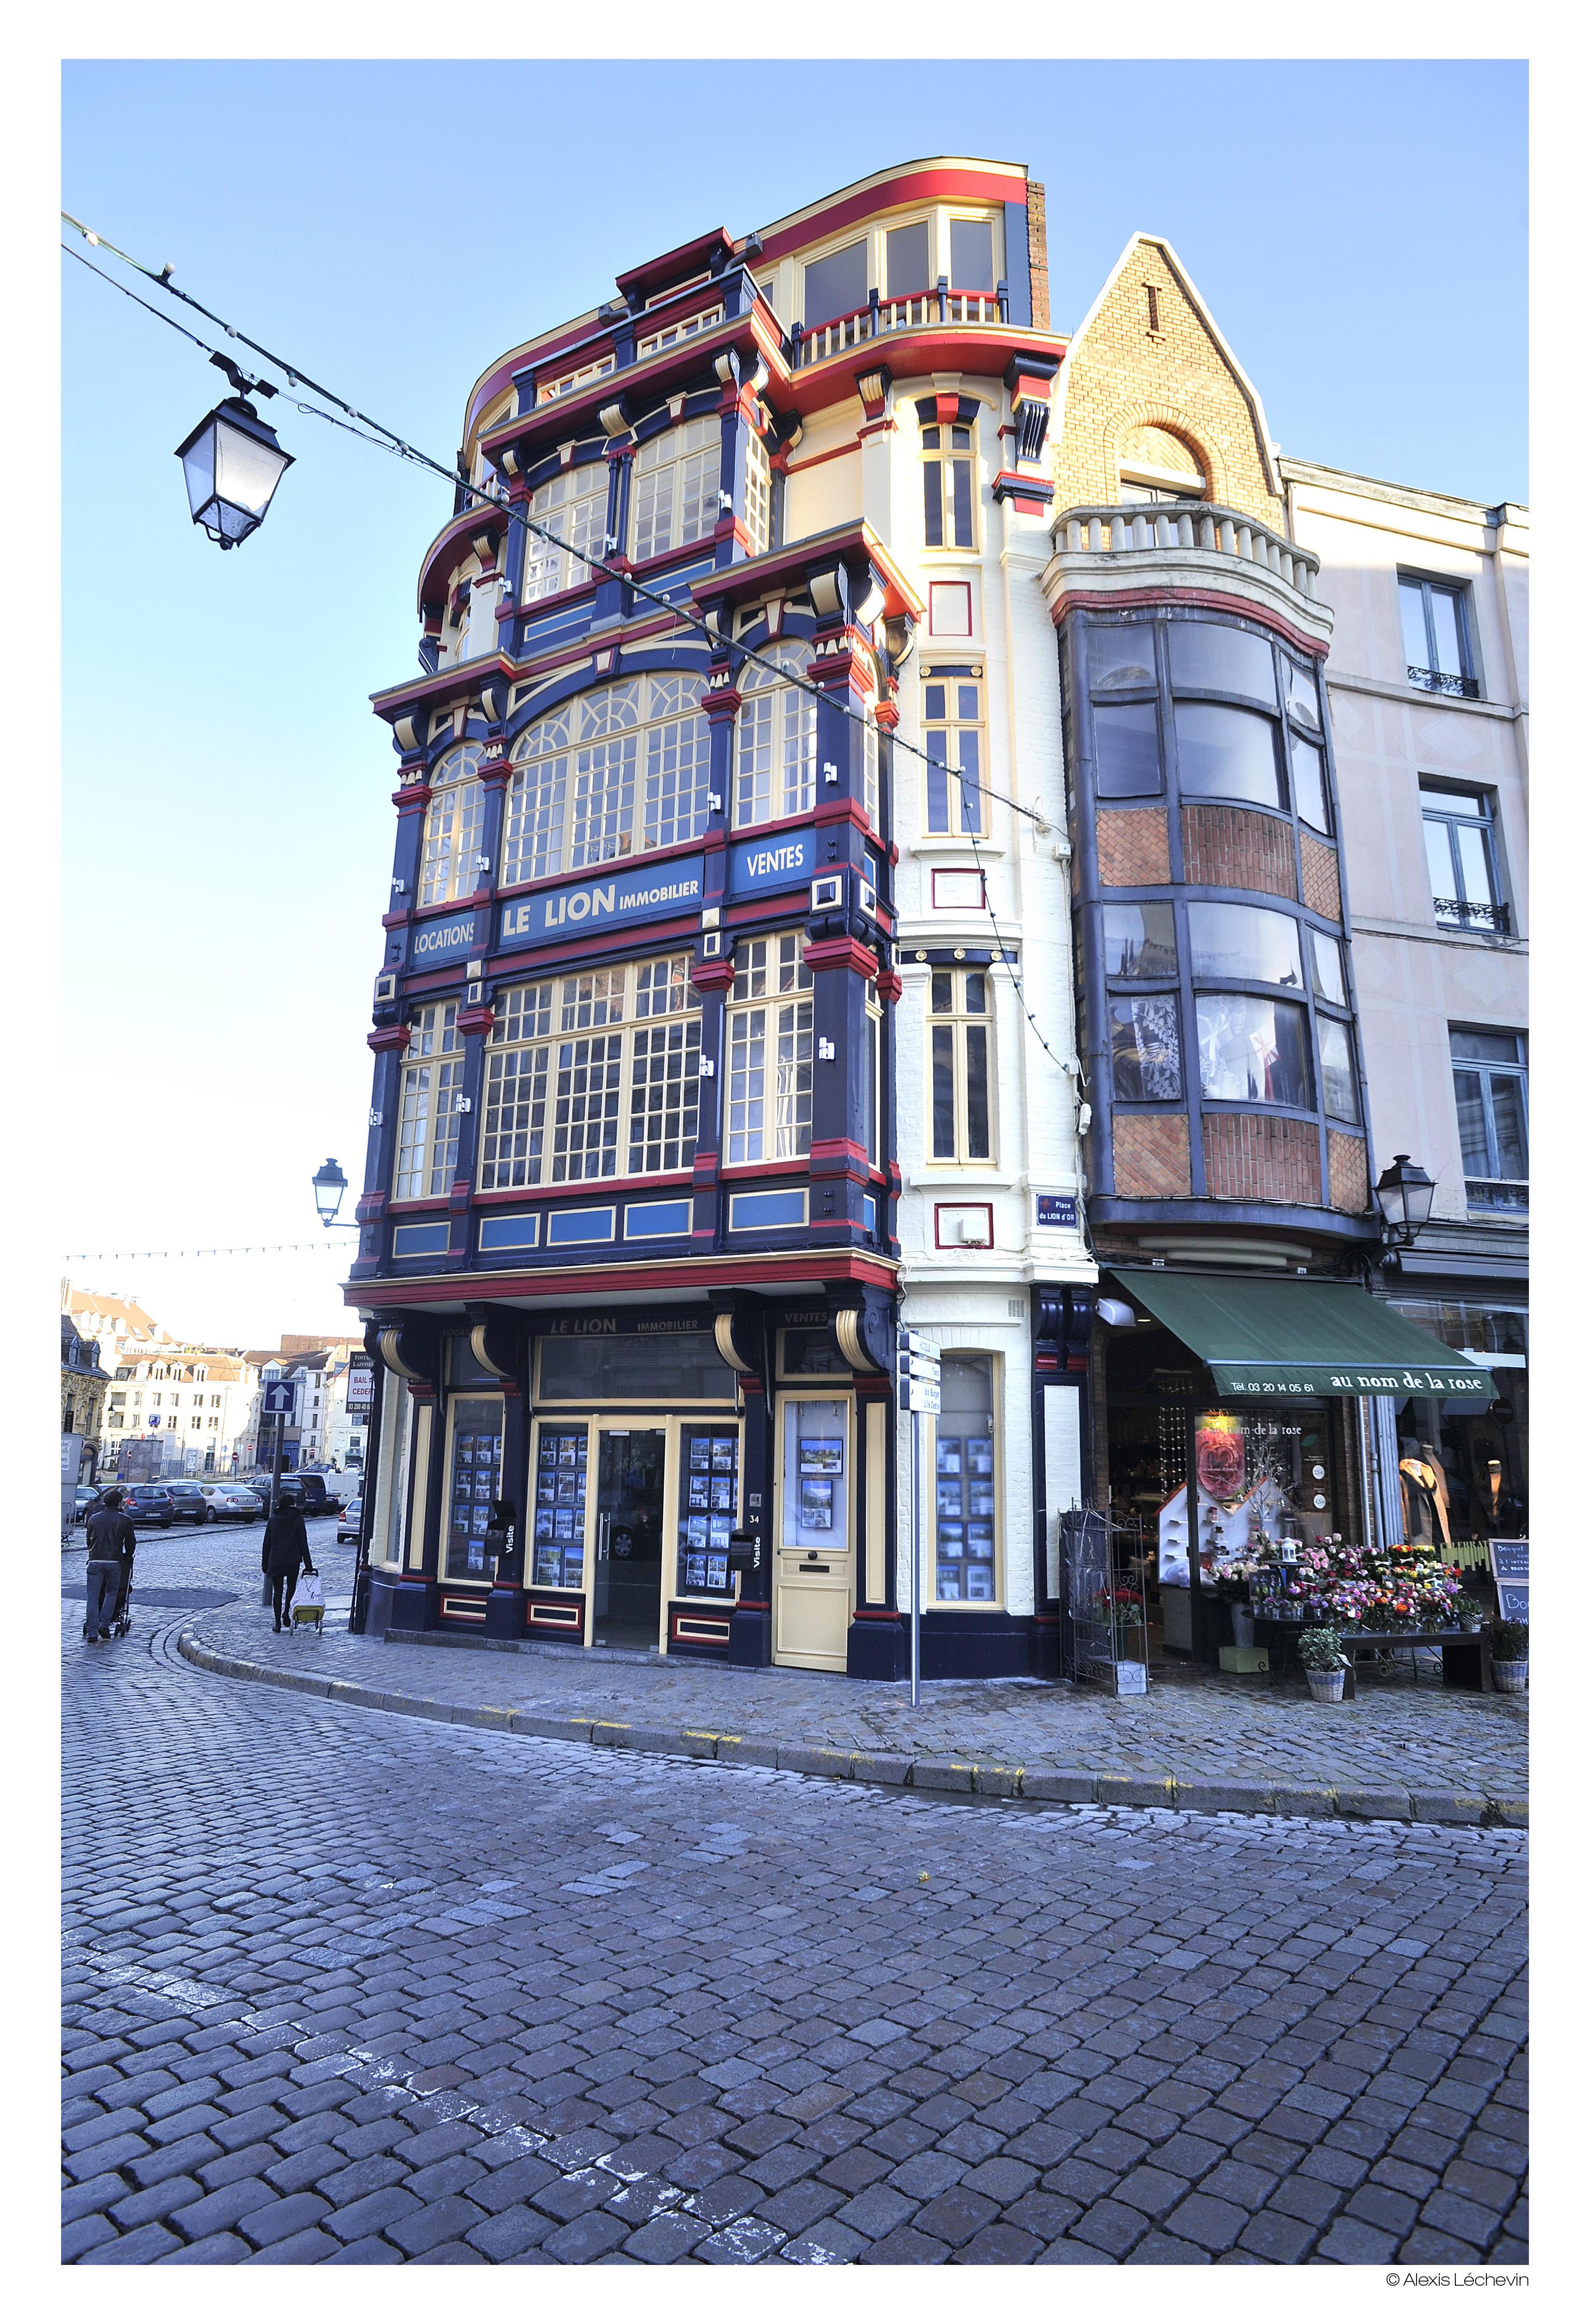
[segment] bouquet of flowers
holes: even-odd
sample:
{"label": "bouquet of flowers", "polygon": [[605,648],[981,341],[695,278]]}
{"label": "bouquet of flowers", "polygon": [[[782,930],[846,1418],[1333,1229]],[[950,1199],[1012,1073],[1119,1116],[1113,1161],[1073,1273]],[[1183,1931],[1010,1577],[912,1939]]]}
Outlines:
{"label": "bouquet of flowers", "polygon": [[1141,1593],[1128,1587],[1119,1586],[1098,1592],[1091,1605],[1092,1618],[1102,1627],[1113,1626],[1118,1629],[1134,1629],[1141,1626],[1143,1618],[1143,1602]]}
{"label": "bouquet of flowers", "polygon": [[1267,1558],[1258,1568],[1264,1577],[1262,1589],[1255,1589],[1250,1570],[1248,1589],[1289,1616],[1365,1630],[1437,1630],[1454,1626],[1463,1582],[1459,1567],[1444,1565],[1432,1550],[1417,1545],[1397,1545],[1380,1549],[1346,1544],[1335,1535],[1323,1543],[1286,1545],[1290,1554],[1272,1565]]}

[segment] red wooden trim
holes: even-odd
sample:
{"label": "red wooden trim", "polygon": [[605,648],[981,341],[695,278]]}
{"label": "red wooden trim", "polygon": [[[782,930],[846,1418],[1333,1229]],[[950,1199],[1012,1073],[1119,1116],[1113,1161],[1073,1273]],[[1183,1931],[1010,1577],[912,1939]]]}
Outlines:
{"label": "red wooden trim", "polygon": [[406,1024],[397,1026],[376,1028],[366,1035],[367,1046],[376,1053],[404,1050],[409,1046],[410,1028]]}
{"label": "red wooden trim", "polygon": [[[992,1211],[992,1203],[961,1202],[947,1199],[934,1203],[934,1230],[935,1248],[949,1250],[992,1250],[994,1242]],[[945,1209],[959,1211],[981,1211],[988,1218],[988,1235],[986,1243],[981,1245],[963,1243],[958,1240],[945,1243],[940,1232],[941,1215]]]}
{"label": "red wooden trim", "polygon": [[839,1159],[852,1159],[860,1164],[865,1172],[870,1173],[870,1162],[864,1148],[846,1137],[812,1141],[809,1157],[812,1161]]}
{"label": "red wooden trim", "polygon": [[725,959],[699,962],[692,967],[691,981],[694,987],[703,992],[726,990],[733,984],[735,973],[732,962]]}
{"label": "red wooden trim", "polygon": [[1028,195],[1025,176],[989,176],[979,171],[942,168],[916,170],[872,184],[847,198],[805,213],[781,233],[765,238],[757,272],[792,252],[836,234],[850,224],[910,203],[935,200],[967,200],[1025,207]]}
{"label": "red wooden trim", "polygon": [[1072,608],[1106,610],[1124,606],[1150,606],[1169,602],[1191,604],[1257,619],[1280,633],[1295,650],[1322,663],[1328,654],[1330,645],[1305,636],[1282,616],[1246,598],[1226,593],[1178,586],[1107,593],[1066,590],[1051,604],[1052,619],[1058,629]]}
{"label": "red wooden trim", "polygon": [[785,472],[786,475],[795,475],[842,456],[848,456],[860,449],[859,438],[856,437],[826,451],[815,454],[802,462],[790,461],[786,464]]}
{"label": "red wooden trim", "polygon": [[456,1019],[456,1028],[466,1035],[489,1035],[495,1022],[494,1012],[488,1005],[464,1009],[459,1011]]}
{"label": "red wooden trim", "polygon": [[876,977],[878,972],[878,958],[870,949],[849,936],[810,943],[804,947],[803,955],[805,964],[815,972],[842,966],[869,978]]}
{"label": "red wooden trim", "polygon": [[345,1305],[367,1305],[389,1286],[404,1305],[456,1304],[463,1296],[499,1300],[542,1299],[547,1305],[573,1294],[608,1295],[618,1289],[656,1288],[662,1297],[674,1288],[792,1284],[808,1280],[868,1283],[891,1290],[899,1274],[896,1262],[846,1248],[813,1246],[806,1250],[760,1256],[729,1254],[648,1261],[629,1255],[606,1266],[569,1268],[548,1268],[519,1275],[488,1271],[461,1272],[443,1277],[363,1277],[345,1288]]}

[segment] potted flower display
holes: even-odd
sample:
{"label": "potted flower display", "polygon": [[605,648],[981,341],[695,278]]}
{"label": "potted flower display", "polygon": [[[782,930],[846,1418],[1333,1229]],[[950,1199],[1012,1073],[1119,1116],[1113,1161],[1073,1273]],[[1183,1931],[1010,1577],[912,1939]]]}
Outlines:
{"label": "potted flower display", "polygon": [[1479,1601],[1461,1590],[1451,1602],[1451,1611],[1460,1628],[1466,1633],[1477,1633],[1482,1627],[1483,1609]]}
{"label": "potted flower display", "polygon": [[1529,1625],[1496,1618],[1490,1625],[1493,1678],[1498,1692],[1519,1693],[1527,1691],[1529,1641]]}
{"label": "potted flower display", "polygon": [[1336,1628],[1324,1624],[1303,1630],[1299,1642],[1299,1655],[1306,1672],[1311,1697],[1317,1702],[1341,1702],[1347,1665]]}

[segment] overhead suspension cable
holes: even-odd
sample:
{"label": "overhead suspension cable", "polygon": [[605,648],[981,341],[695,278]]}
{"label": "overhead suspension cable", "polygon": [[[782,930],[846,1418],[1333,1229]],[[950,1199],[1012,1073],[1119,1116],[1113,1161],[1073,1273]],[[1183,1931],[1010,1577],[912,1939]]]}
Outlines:
{"label": "overhead suspension cable", "polygon": [[[749,659],[865,729],[869,723],[866,713],[838,701],[810,679],[784,669],[774,658],[731,640],[713,622],[644,585],[633,576],[571,542],[472,480],[458,466],[447,467],[211,310],[171,281],[171,268],[151,269],[62,210],[60,215],[94,246],[104,248],[284,374],[290,386],[308,389],[361,425],[346,430],[435,475],[475,502],[581,563],[593,574],[615,581],[679,623],[694,627],[712,648]],[[1046,832],[1053,826],[1044,814],[978,780],[895,733],[887,739],[891,754],[901,752],[941,772],[954,775],[963,788],[1004,805]],[[1062,1061],[1042,1033],[1006,948],[988,895],[975,833],[971,835],[984,907],[993,927],[1001,957],[1025,1018],[1042,1048],[1062,1073],[1081,1078],[1078,1060]],[[300,401],[299,411],[346,428],[332,415]],[[221,354],[188,331],[181,334],[213,355]],[[90,271],[119,290],[124,288],[86,260]],[[129,291],[137,304],[158,315],[160,311]]]}
{"label": "overhead suspension cable", "polygon": [[[125,1250],[68,1252],[62,1255],[66,1259],[168,1259],[310,1250],[324,1250],[325,1243],[308,1241],[240,1246],[207,1246],[176,1250]],[[348,1224],[326,1229],[326,1234],[357,1234],[360,1231],[356,1225]]]}

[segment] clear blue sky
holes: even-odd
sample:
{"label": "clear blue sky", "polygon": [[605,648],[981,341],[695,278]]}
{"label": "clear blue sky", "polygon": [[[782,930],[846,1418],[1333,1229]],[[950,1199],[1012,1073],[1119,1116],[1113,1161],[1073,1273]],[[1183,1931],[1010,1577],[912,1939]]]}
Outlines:
{"label": "clear blue sky", "polygon": [[[611,294],[614,272],[719,223],[739,235],[889,162],[942,151],[1025,161],[1047,187],[1054,327],[1073,328],[1133,229],[1168,235],[1262,394],[1282,452],[1484,501],[1525,498],[1526,73],[1514,63],[532,64],[69,64],[64,70],[62,205],[406,434],[450,458],[472,380],[505,346]],[[296,458],[262,534],[225,558],[188,523],[174,446],[225,388],[196,350],[64,260],[66,1017],[71,1050],[124,1130],[115,1168],[86,1151],[64,1162],[70,1250],[292,1239],[315,1233],[308,1177],[328,1151],[359,1181],[370,1081],[363,1039],[390,872],[393,756],[365,697],[414,668],[416,560],[450,504],[444,488],[277,402],[270,412]],[[71,1264],[78,1281],[141,1295],[172,1329],[257,1343],[339,1319],[338,1268],[313,1256],[186,1268],[145,1261]]]}

